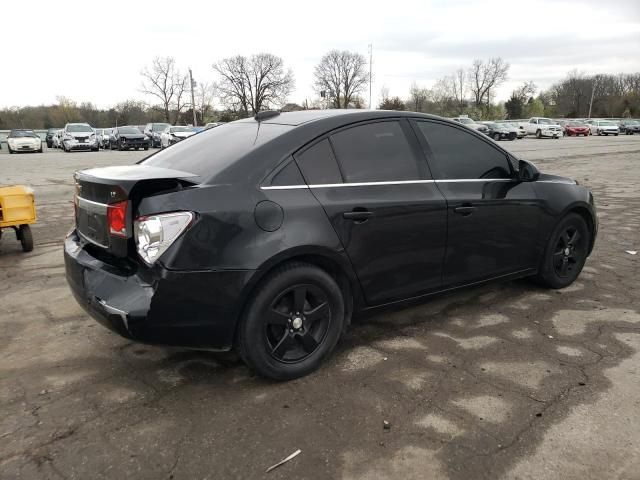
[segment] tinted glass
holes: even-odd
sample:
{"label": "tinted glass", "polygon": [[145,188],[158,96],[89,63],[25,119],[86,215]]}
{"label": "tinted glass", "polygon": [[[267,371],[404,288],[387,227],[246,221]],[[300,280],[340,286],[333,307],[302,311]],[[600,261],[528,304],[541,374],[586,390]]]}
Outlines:
{"label": "tinted glass", "polygon": [[436,123],[418,122],[419,129],[425,136],[433,153],[430,163],[431,168],[435,179],[457,179],[510,178],[511,174],[506,155],[473,134],[452,126]]}
{"label": "tinted glass", "polygon": [[305,182],[295,162],[290,161],[287,165],[278,172],[273,178],[271,182],[271,186],[289,186],[304,185]]}
{"label": "tinted glass", "polygon": [[159,131],[163,131],[168,127],[171,125],[167,123],[154,123],[156,124],[152,124],[151,130],[155,132]]}
{"label": "tinted glass", "polygon": [[123,134],[140,134],[141,132],[135,127],[118,127],[118,133]]}
{"label": "tinted glass", "polygon": [[421,178],[414,154],[399,123],[395,121],[373,123],[350,128],[332,135],[331,139],[337,159],[341,166],[346,182],[368,182],[413,180]]}
{"label": "tinted glass", "polygon": [[328,140],[324,139],[296,156],[296,159],[307,183],[311,185],[343,183],[340,171],[335,159],[331,146]]}
{"label": "tinted glass", "polygon": [[253,122],[239,122],[224,125],[216,128],[204,131],[184,142],[179,142],[171,147],[154,154],[142,162],[144,164],[184,171],[199,176],[201,181],[218,173],[241,157],[247,154],[256,147],[267,142],[292,128],[291,126],[262,123],[258,132],[258,124]]}
{"label": "tinted glass", "polygon": [[76,124],[72,124],[67,126],[66,130],[69,132],[81,133],[82,132],[93,132],[92,128],[88,125]]}
{"label": "tinted glass", "polygon": [[8,138],[27,137],[32,137],[37,138],[37,136],[34,131],[30,130],[12,130],[8,136]]}

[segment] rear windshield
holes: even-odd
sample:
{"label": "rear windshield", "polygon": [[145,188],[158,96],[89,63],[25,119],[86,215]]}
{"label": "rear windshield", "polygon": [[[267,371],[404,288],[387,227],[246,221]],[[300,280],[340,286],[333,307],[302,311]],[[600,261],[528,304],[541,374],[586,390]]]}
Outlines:
{"label": "rear windshield", "polygon": [[250,152],[254,148],[269,141],[292,128],[291,126],[274,124],[260,124],[252,122],[234,122],[204,131],[155,154],[142,162],[146,165],[173,169],[191,173],[198,176],[200,182],[222,171],[236,160]]}

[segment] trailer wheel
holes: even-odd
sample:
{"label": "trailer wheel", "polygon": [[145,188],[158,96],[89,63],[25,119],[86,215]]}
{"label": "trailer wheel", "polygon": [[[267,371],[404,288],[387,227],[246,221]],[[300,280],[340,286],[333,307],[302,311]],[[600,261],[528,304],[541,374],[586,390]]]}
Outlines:
{"label": "trailer wheel", "polygon": [[29,252],[33,250],[33,238],[31,230],[29,225],[25,224],[20,225],[18,233],[22,248],[24,252]]}

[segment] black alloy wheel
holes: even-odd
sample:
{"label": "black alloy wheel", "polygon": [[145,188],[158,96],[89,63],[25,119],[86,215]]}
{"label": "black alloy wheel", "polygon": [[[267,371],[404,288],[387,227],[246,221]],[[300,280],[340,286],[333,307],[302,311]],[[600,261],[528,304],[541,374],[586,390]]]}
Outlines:
{"label": "black alloy wheel", "polygon": [[537,282],[552,288],[563,288],[573,283],[581,272],[589,251],[591,240],[591,235],[588,227],[583,217],[575,213],[570,213],[559,222],[548,244],[539,272],[536,278]]}
{"label": "black alloy wheel", "polygon": [[331,312],[326,294],[319,288],[311,284],[298,284],[286,290],[274,300],[264,315],[265,329],[265,338],[272,357],[282,362],[300,362],[315,352],[327,333],[331,319]]}
{"label": "black alloy wheel", "polygon": [[333,350],[343,330],[344,320],[344,302],[341,291],[334,279],[325,271],[313,265],[296,262],[279,267],[262,281],[257,293],[252,294],[238,333],[237,346],[240,355],[248,366],[261,375],[276,380],[288,380],[308,374],[317,368],[325,357]]}

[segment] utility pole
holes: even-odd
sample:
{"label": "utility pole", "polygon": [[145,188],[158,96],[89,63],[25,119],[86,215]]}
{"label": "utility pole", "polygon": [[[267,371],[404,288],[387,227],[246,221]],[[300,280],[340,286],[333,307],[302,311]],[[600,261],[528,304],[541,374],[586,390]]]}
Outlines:
{"label": "utility pole", "polygon": [[194,82],[191,68],[189,68],[189,73],[191,89],[192,110],[193,116],[193,127],[197,126],[197,122],[196,109],[194,91],[195,86],[196,82]]}
{"label": "utility pole", "polygon": [[597,82],[597,77],[594,76],[594,78],[592,87],[591,98],[590,100],[588,118],[590,119],[591,117],[592,107],[594,96],[595,89]]}
{"label": "utility pole", "polygon": [[369,66],[370,66],[369,71],[370,69],[369,76],[369,107],[370,111],[372,108],[372,51],[373,49],[372,44],[368,44],[369,56],[369,61],[370,59]]}

